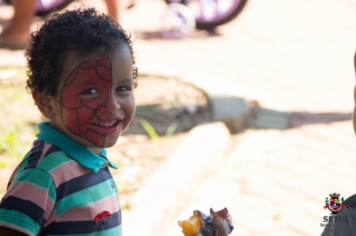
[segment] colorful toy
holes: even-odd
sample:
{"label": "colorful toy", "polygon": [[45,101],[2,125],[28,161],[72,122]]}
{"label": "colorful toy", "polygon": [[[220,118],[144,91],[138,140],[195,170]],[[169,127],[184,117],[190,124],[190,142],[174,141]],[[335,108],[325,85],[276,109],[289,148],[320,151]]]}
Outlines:
{"label": "colorful toy", "polygon": [[231,233],[234,227],[233,227],[231,215],[228,212],[227,207],[215,213],[211,208],[210,211],[210,215],[207,215],[197,210],[193,212],[193,216],[188,219],[190,220],[178,221],[178,225],[182,228],[182,231],[185,236],[214,236],[218,228],[214,223],[213,225],[214,216],[212,215],[217,215],[221,217],[224,225],[225,231],[229,234]]}

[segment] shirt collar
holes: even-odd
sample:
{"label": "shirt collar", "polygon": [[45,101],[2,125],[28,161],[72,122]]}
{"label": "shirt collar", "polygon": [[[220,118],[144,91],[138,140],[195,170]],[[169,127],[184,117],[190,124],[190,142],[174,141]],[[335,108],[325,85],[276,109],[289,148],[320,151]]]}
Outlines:
{"label": "shirt collar", "polygon": [[65,152],[72,158],[78,162],[82,165],[90,169],[96,173],[103,165],[107,161],[110,167],[117,169],[118,167],[116,164],[111,162],[106,156],[106,151],[103,147],[100,152],[100,156],[94,153],[88,149],[57,130],[51,127],[49,122],[38,123],[39,133],[35,135],[40,139],[50,143],[60,148]]}

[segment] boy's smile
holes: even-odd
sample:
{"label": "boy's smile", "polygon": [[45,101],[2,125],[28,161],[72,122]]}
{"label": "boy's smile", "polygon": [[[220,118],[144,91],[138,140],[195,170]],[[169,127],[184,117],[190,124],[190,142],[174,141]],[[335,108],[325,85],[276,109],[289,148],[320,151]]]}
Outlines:
{"label": "boy's smile", "polygon": [[58,93],[52,102],[54,108],[55,116],[50,119],[51,126],[55,128],[96,153],[100,152],[100,148],[109,147],[113,146],[116,142],[119,136],[129,125],[133,117],[135,110],[135,105],[133,93],[133,80],[132,59],[128,46],[123,46],[118,52],[108,55],[101,55],[90,53],[80,60],[71,61],[69,67],[76,65],[67,75],[62,83],[58,86]]}

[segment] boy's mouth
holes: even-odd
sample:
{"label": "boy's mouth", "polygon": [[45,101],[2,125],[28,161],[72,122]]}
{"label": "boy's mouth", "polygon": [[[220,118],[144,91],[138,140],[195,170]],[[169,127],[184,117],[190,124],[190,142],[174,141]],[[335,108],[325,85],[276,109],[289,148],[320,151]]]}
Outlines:
{"label": "boy's mouth", "polygon": [[100,133],[104,134],[105,133],[109,133],[116,132],[118,126],[120,125],[121,121],[122,120],[110,120],[112,121],[107,121],[95,122],[91,123],[93,129]]}
{"label": "boy's mouth", "polygon": [[99,122],[93,123],[98,126],[111,127],[115,125],[118,121],[117,119],[116,121],[106,122]]}

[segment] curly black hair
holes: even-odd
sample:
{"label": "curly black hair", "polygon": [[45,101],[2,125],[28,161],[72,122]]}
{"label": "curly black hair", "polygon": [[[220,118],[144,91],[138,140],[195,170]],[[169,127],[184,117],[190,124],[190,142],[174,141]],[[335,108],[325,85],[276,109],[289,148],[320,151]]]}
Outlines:
{"label": "curly black hair", "polygon": [[36,89],[41,92],[54,96],[60,81],[59,77],[62,70],[62,64],[61,57],[65,52],[73,51],[82,56],[103,47],[109,52],[119,45],[126,44],[130,50],[133,62],[133,69],[134,87],[137,87],[137,81],[138,71],[135,65],[135,59],[132,46],[131,34],[123,30],[113,18],[91,7],[87,8],[83,7],[82,8],[65,12],[61,14],[57,13],[52,16],[38,31],[32,33],[29,40],[30,44],[25,54],[27,60],[28,72],[27,88],[31,90]]}

